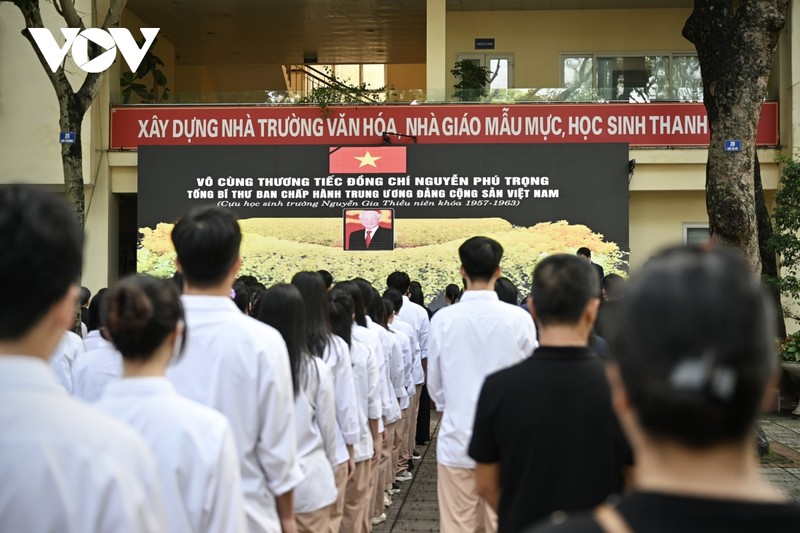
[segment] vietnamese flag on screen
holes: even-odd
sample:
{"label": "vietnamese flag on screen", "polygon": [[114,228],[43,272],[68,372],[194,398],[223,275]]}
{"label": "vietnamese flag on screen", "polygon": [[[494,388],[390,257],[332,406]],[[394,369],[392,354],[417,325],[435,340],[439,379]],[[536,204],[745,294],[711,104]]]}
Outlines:
{"label": "vietnamese flag on screen", "polygon": [[406,146],[371,146],[369,147],[331,147],[329,158],[329,173],[334,174],[369,174],[406,173]]}

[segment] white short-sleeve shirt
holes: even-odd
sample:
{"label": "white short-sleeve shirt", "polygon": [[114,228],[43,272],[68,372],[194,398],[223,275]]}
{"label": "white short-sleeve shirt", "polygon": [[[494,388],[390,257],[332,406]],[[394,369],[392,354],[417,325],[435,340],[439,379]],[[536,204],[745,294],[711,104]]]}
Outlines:
{"label": "white short-sleeve shirt", "polygon": [[244,315],[229,297],[186,295],[182,297],[186,316],[187,342],[182,359],[167,371],[167,376],[180,394],[220,411],[228,418],[238,451],[248,524],[251,532],[281,532],[274,498],[293,489],[304,478],[297,457],[293,387],[287,349],[282,337],[274,328]]}
{"label": "white short-sleeve shirt", "polygon": [[34,357],[2,355],[0,359],[0,508],[0,532],[119,533],[161,532],[167,530],[160,485],[152,452],[138,434],[128,426],[68,395],[59,384],[45,362]]}
{"label": "white short-sleeve shirt", "polygon": [[440,309],[432,320],[428,356],[428,391],[431,398],[444,412],[437,443],[437,461],[445,466],[475,469],[475,463],[468,455],[467,451],[471,438],[478,398],[485,378],[490,374],[515,364],[530,356],[537,345],[535,328],[531,315],[517,306],[501,302],[495,291],[481,290],[467,290],[458,304]]}
{"label": "white short-sleeve shirt", "polygon": [[230,427],[225,417],[215,410],[178,395],[173,385],[164,377],[124,378],[109,384],[95,406],[131,426],[141,435],[151,448],[156,458],[170,531],[183,531],[197,533],[247,533],[247,524],[244,512],[239,465]]}

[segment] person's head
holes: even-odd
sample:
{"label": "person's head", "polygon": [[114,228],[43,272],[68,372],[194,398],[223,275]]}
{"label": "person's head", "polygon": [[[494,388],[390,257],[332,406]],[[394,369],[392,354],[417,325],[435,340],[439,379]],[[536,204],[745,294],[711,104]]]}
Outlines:
{"label": "person's head", "polygon": [[373,302],[373,288],[371,284],[366,280],[362,278],[355,278],[351,281],[354,282],[360,291],[366,314],[370,314],[370,310],[372,306]]}
{"label": "person's head", "polygon": [[383,300],[381,296],[376,289],[370,286],[371,292],[370,306],[367,311],[372,321],[381,326],[387,329],[389,321],[386,312]]}
{"label": "person's head", "polygon": [[588,261],[591,259],[591,252],[589,248],[585,247],[581,247],[577,250],[576,255]]}
{"label": "person's head", "polygon": [[510,279],[503,277],[501,277],[496,280],[494,288],[500,301],[514,305],[518,305],[518,289]]}
{"label": "person's head", "polygon": [[326,290],[330,290],[333,283],[333,278],[332,274],[328,271],[323,269],[324,270],[318,270],[317,272],[321,277],[323,281]]}
{"label": "person's head", "polygon": [[236,306],[244,313],[249,314],[251,298],[251,291],[245,283],[238,281],[233,284],[233,300]]}
{"label": "person's head", "polygon": [[407,295],[411,281],[409,276],[406,272],[395,271],[388,276],[386,283],[388,288],[393,288],[399,291],[403,295]]}
{"label": "person's head", "polygon": [[170,280],[175,286],[179,293],[179,294],[183,294],[184,284],[184,279],[183,275],[180,271],[176,271],[170,279]]}
{"label": "person's head", "polygon": [[305,331],[307,346],[312,355],[322,357],[330,339],[331,331],[329,313],[329,305],[327,291],[322,278],[317,272],[298,272],[291,278],[291,284],[297,287],[303,299],[306,310],[306,327]]}
{"label": "person's head", "polygon": [[625,281],[623,277],[617,274],[610,273],[604,276],[601,283],[602,293],[604,300],[609,301],[619,300],[622,296]]}
{"label": "person's head", "polygon": [[486,237],[476,236],[465,241],[459,248],[459,257],[461,261],[462,276],[468,283],[485,282],[492,284],[500,275],[500,264],[503,254],[503,247],[496,241]]}
{"label": "person's head", "polygon": [[78,291],[77,283],[81,272],[83,238],[81,228],[75,213],[67,203],[55,196],[27,186],[0,186],[0,295],[0,342],[17,345],[16,350],[26,349],[26,353],[16,353],[22,355],[49,356],[66,329],[74,325]]}
{"label": "person's head", "polygon": [[247,287],[252,289],[254,287],[259,284],[258,280],[255,276],[251,275],[240,275],[236,280],[236,282],[244,284]]}
{"label": "person's head", "polygon": [[633,445],[648,439],[650,443],[673,444],[694,449],[706,449],[722,445],[752,446],[754,426],[766,385],[775,370],[774,321],[762,288],[743,260],[726,249],[670,248],[654,259],[628,282],[618,317],[624,326],[610,344],[614,363],[609,370],[616,409]]}
{"label": "person's head", "polygon": [[366,210],[359,215],[359,219],[361,223],[366,229],[371,230],[377,228],[379,224],[381,219],[381,215],[378,211],[370,210]]}
{"label": "person's head", "polygon": [[412,281],[409,285],[409,300],[416,304],[424,307],[424,294],[420,283],[416,281]]}
{"label": "person's head", "polygon": [[264,292],[257,309],[254,310],[254,317],[278,330],[285,341],[289,355],[290,363],[295,394],[297,393],[301,377],[301,371],[304,359],[307,355],[305,335],[305,304],[298,288],[291,284],[279,283],[269,288]]}
{"label": "person's head", "polygon": [[241,231],[236,218],[231,211],[214,206],[207,206],[194,209],[178,221],[172,232],[172,240],[177,253],[177,264],[185,279],[187,286],[202,289],[208,289],[226,286],[229,290],[240,264],[239,250],[241,241]]}
{"label": "person's head", "polygon": [[528,304],[537,323],[543,331],[552,326],[567,326],[585,333],[586,339],[593,326],[599,304],[599,279],[589,263],[579,257],[567,254],[557,254],[547,257],[539,262],[534,270],[530,297]]}
{"label": "person's head", "polygon": [[83,285],[80,289],[79,298],[79,303],[81,307],[88,307],[90,301],[91,295],[91,291]]}
{"label": "person's head", "polygon": [[383,305],[384,309],[385,317],[386,315],[387,324],[391,324],[394,319],[396,310],[394,305],[391,299],[385,297],[380,299]]}
{"label": "person's head", "polygon": [[399,313],[399,312],[403,305],[403,300],[402,295],[399,290],[393,288],[389,288],[383,293],[382,297],[391,301],[395,313]]}
{"label": "person's head", "polygon": [[336,284],[335,288],[345,291],[352,298],[354,307],[355,321],[359,326],[367,327],[366,316],[366,309],[362,292],[355,281],[344,281]]}
{"label": "person's head", "polygon": [[349,292],[339,289],[337,284],[328,294],[332,332],[341,338],[350,346],[352,341],[352,328],[355,317],[355,306],[352,298]]}
{"label": "person's head", "polygon": [[108,289],[106,288],[101,288],[91,301],[88,311],[87,331],[101,330],[104,326],[103,309],[103,305]]}
{"label": "person's head", "polygon": [[446,305],[451,305],[455,303],[459,300],[461,293],[461,289],[457,285],[453,284],[449,284],[446,288],[444,293]]}
{"label": "person's head", "polygon": [[151,363],[161,364],[164,371],[172,359],[180,356],[185,339],[184,312],[178,291],[170,281],[147,276],[131,275],[121,280],[109,289],[103,301],[103,319],[108,337],[122,356],[127,365],[138,366]]}

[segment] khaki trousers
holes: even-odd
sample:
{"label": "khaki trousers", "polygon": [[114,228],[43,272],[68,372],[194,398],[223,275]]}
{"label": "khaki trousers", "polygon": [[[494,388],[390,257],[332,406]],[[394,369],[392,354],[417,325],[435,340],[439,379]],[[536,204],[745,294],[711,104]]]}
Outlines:
{"label": "khaki trousers", "polygon": [[330,518],[328,530],[329,533],[339,533],[343,515],[346,489],[347,485],[347,462],[337,465],[335,472],[335,479],[338,495],[336,502],[329,507],[330,513]]}
{"label": "khaki trousers", "polygon": [[[410,455],[410,450],[408,450],[408,435],[410,424],[410,420],[413,403],[413,397],[409,403],[409,407],[402,411],[402,417],[398,431],[394,451],[393,449],[394,461],[394,474],[400,474],[407,470],[408,462]],[[391,480],[394,481],[394,475]]]}
{"label": "khaki trousers", "polygon": [[420,400],[422,388],[422,384],[415,385],[416,391],[411,408],[411,413],[408,440],[408,452],[410,458],[411,451],[413,451],[416,445],[416,434],[418,414],[420,406]]}
{"label": "khaki trousers", "polygon": [[377,517],[384,512],[384,503],[385,481],[390,470],[393,475],[394,469],[391,460],[393,443],[396,437],[396,432],[398,425],[398,421],[384,426],[382,454],[373,475],[375,482],[375,486],[372,492],[373,496],[370,517]]}
{"label": "khaki trousers", "polygon": [[331,520],[331,509],[337,504],[335,503],[320,509],[307,513],[299,513],[295,515],[297,529],[298,533],[319,533],[329,531]]}
{"label": "khaki trousers", "polygon": [[347,483],[345,495],[344,509],[342,521],[340,528],[340,533],[368,533],[371,529],[365,526],[369,521],[368,510],[370,502],[370,479],[372,460],[368,459],[363,461],[356,463],[354,475]]}
{"label": "khaki trousers", "polygon": [[495,533],[497,529],[497,515],[483,499],[477,494],[475,479],[475,469],[449,467],[438,463],[438,494],[440,513],[440,533]]}

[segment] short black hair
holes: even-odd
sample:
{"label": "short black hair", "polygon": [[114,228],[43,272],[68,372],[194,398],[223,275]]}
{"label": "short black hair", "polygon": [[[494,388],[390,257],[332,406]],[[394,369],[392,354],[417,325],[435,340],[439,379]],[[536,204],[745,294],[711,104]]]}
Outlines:
{"label": "short black hair", "polygon": [[248,286],[243,281],[238,281],[234,283],[232,288],[234,292],[233,300],[238,309],[247,315],[252,297],[252,292]]}
{"label": "short black hair", "polygon": [[77,283],[81,274],[83,238],[82,229],[75,212],[64,200],[52,194],[24,185],[0,186],[0,293],[2,297],[0,305],[0,340],[13,340],[21,338],[35,326],[53,305],[64,297],[71,286]]}
{"label": "short black hair", "polygon": [[316,272],[321,276],[326,289],[330,289],[333,283],[333,277],[331,273],[327,270],[321,269]]}
{"label": "short black hair", "polygon": [[619,366],[624,384],[643,430],[652,437],[670,440],[698,449],[752,438],[752,431],[759,412],[763,391],[775,365],[774,319],[763,289],[742,258],[727,250],[677,247],[669,249],[655,258],[628,282],[619,317],[622,327],[611,343],[611,354]]}
{"label": "short black hair", "polygon": [[382,297],[391,301],[394,307],[394,309],[398,314],[403,305],[402,293],[397,289],[389,287],[383,294]]}
{"label": "short black hair", "polygon": [[596,273],[589,263],[575,256],[567,254],[557,254],[547,257],[538,263],[533,273],[532,289],[533,305],[537,320],[544,326],[555,324],[574,324],[578,322],[590,300],[597,297],[599,293],[599,281]]}
{"label": "short black hair", "polygon": [[589,248],[585,247],[581,247],[577,250],[576,255],[582,256],[587,258],[591,258],[591,252]]}
{"label": "short black hair", "polygon": [[445,288],[445,292],[444,292],[446,300],[453,303],[459,300],[461,295],[461,290],[456,284],[450,284]]}
{"label": "short black hair", "polygon": [[214,206],[197,207],[180,219],[173,229],[172,238],[184,277],[190,285],[204,288],[216,285],[223,281],[238,257],[241,240],[241,231],[236,218],[231,211]]}
{"label": "short black hair", "polygon": [[397,289],[403,296],[408,292],[411,281],[409,276],[406,272],[395,271],[388,276],[386,281],[387,287]]}
{"label": "short black hair", "polygon": [[97,293],[92,300],[89,306],[88,310],[87,331],[99,330],[105,326],[103,314],[103,305],[108,289],[106,288],[101,288]]}
{"label": "short black hair", "polygon": [[103,302],[103,320],[106,330],[114,345],[124,359],[134,361],[149,361],[154,352],[175,329],[178,323],[184,319],[184,313],[179,294],[173,283],[165,279],[159,279],[145,275],[131,275],[121,280],[109,289]]}
{"label": "short black hair", "polygon": [[91,296],[91,291],[87,287],[83,286],[80,289],[79,303],[81,307],[86,307],[89,303]]}
{"label": "short black hair", "polygon": [[499,267],[503,254],[503,248],[500,243],[490,238],[479,236],[475,236],[464,242],[459,248],[459,257],[463,268],[467,276],[471,280],[481,280],[488,281],[493,277]]}
{"label": "short black hair", "polygon": [[601,283],[601,287],[605,292],[607,298],[612,299],[620,298],[624,289],[625,279],[617,274],[611,273],[604,276]]}
{"label": "short black hair", "polygon": [[519,292],[517,288],[511,280],[504,277],[499,277],[495,283],[495,291],[498,295],[500,301],[514,305],[518,305],[518,298]]}

